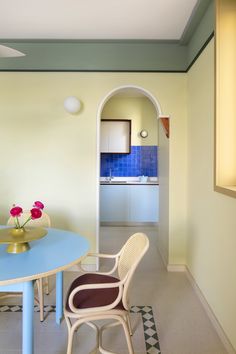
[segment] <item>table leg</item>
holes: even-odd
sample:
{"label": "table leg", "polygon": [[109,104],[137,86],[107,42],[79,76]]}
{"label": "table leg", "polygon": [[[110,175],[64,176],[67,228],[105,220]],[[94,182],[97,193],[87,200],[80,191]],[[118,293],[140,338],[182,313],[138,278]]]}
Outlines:
{"label": "table leg", "polygon": [[34,348],[34,344],[33,337],[34,333],[33,329],[34,309],[34,286],[33,281],[28,281],[23,284],[23,331],[22,350],[22,354],[33,354]]}
{"label": "table leg", "polygon": [[63,316],[63,272],[58,272],[56,275],[56,323],[59,325]]}

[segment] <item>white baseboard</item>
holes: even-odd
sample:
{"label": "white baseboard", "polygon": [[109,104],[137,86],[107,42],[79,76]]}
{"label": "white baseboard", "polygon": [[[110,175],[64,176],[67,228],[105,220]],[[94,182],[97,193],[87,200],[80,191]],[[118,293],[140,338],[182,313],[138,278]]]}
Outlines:
{"label": "white baseboard", "polygon": [[[83,264],[82,266],[85,271],[89,272],[96,271],[97,269],[96,265],[94,264]],[[79,272],[80,270],[78,265],[76,265],[72,266],[73,267],[67,269],[67,271],[72,271],[77,272],[75,271]]]}
{"label": "white baseboard", "polygon": [[166,269],[170,272],[186,272],[187,277],[202,305],[206,313],[212,324],[224,346],[228,354],[236,354],[236,351],[227,336],[211,308],[202,292],[198,286],[194,278],[186,265],[181,265],[169,264]]}
{"label": "white baseboard", "polygon": [[236,351],[232,345],[223,329],[206,299],[202,292],[198,286],[194,278],[188,268],[185,265],[186,273],[186,274],[195,292],[198,297],[208,316],[213,326],[221,340],[228,354],[236,354]]}
{"label": "white baseboard", "polygon": [[167,271],[172,272],[186,272],[186,265],[180,264],[168,264],[167,267]]}

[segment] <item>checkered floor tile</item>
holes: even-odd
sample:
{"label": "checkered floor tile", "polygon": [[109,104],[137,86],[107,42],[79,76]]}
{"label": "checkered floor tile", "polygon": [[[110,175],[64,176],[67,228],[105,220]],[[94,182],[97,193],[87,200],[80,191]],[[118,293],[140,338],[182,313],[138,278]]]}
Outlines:
{"label": "checkered floor tile", "polygon": [[143,324],[146,349],[147,354],[161,354],[158,336],[157,332],[154,318],[152,308],[151,306],[132,306],[131,309],[131,313],[140,313],[142,317]]}
{"label": "checkered floor tile", "polygon": [[[143,324],[144,333],[146,348],[146,353],[149,354],[161,354],[158,336],[154,319],[152,308],[151,306],[132,306],[130,312],[133,313],[140,313],[142,318]],[[22,305],[3,305],[5,306],[0,306],[0,312],[22,312]],[[47,312],[55,312],[55,305],[45,305],[44,307],[44,311]],[[39,312],[39,308],[36,304],[34,307],[34,312]]]}

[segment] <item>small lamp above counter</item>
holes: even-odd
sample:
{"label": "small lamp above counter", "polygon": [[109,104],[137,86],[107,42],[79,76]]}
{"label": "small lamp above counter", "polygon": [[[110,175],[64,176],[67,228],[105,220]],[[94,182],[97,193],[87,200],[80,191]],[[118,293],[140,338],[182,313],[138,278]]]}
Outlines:
{"label": "small lamp above counter", "polygon": [[142,138],[147,138],[148,136],[148,131],[146,130],[141,130],[140,133],[139,133]]}

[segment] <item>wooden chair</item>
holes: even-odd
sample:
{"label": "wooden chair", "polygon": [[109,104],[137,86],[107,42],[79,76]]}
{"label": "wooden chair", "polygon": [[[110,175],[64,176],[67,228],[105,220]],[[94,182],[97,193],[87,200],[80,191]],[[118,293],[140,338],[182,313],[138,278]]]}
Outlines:
{"label": "wooden chair", "polygon": [[[102,353],[107,353],[112,354],[112,352],[107,350],[102,347],[102,332],[111,326],[122,325],[125,333],[129,354],[134,354],[131,338],[132,333],[129,315],[128,289],[134,272],[140,261],[148,249],[149,245],[148,237],[142,233],[134,233],[127,241],[119,252],[115,255],[91,253],[87,256],[111,259],[114,259],[114,265],[110,271],[106,272],[92,272],[83,274],[73,281],[69,289],[65,305],[64,313],[68,329],[68,339],[67,354],[71,354],[72,350],[73,338],[74,333],[84,322],[97,332],[97,341],[95,351],[98,350]],[[112,322],[102,326],[99,328],[94,322],[101,319],[112,320]],[[117,275],[113,276],[116,271]]]}
{"label": "wooden chair", "polygon": [[[36,281],[37,290],[38,294],[38,297],[35,297],[35,301],[39,304],[40,314],[40,321],[42,322],[44,319],[44,298],[43,289],[45,288],[46,295],[47,294],[49,294],[49,282],[48,277],[44,277],[46,278],[41,278]],[[26,228],[29,227],[51,227],[51,221],[49,215],[44,212],[42,212],[42,214],[41,218],[37,219],[31,220],[27,223]],[[22,225],[29,217],[31,214],[27,211],[22,213],[21,217],[19,217],[20,224]],[[0,296],[0,299],[9,297],[22,296],[22,294],[20,293],[7,293],[5,294]],[[13,217],[10,217],[7,222],[8,227],[9,226],[15,226],[14,219]]]}

